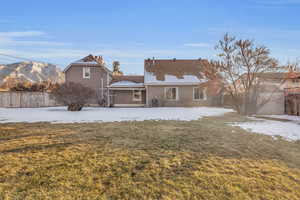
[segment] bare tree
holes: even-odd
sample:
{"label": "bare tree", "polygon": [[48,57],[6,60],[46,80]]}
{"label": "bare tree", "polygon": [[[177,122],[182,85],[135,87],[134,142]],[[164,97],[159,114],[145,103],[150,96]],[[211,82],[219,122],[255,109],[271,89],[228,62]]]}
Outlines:
{"label": "bare tree", "polygon": [[238,40],[233,36],[228,35],[230,34],[225,34],[222,40],[220,40],[215,49],[220,51],[219,55],[220,61],[213,65],[218,68],[224,79],[225,88],[231,97],[233,101],[234,106],[238,113],[246,115],[257,113],[258,108],[262,106],[257,104],[265,104],[267,101],[258,102],[259,96],[261,92],[261,87],[264,82],[263,74],[270,72],[277,72],[281,69],[278,64],[278,61],[270,56],[270,50],[264,46],[255,45],[253,40]]}
{"label": "bare tree", "polygon": [[71,83],[65,83],[56,88],[51,92],[52,96],[57,102],[68,106],[68,110],[71,111],[80,111],[83,107],[88,101],[90,99],[95,96],[95,92],[93,89],[83,86],[82,84],[70,82]]}

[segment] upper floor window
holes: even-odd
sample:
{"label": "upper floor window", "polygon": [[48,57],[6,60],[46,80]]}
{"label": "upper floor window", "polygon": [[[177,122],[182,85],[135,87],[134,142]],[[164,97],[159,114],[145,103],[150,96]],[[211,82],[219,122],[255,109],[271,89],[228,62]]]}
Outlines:
{"label": "upper floor window", "polygon": [[83,78],[86,79],[90,79],[91,76],[90,67],[83,67]]}
{"label": "upper floor window", "polygon": [[141,101],[142,99],[142,91],[140,90],[133,90],[133,101]]}
{"label": "upper floor window", "polygon": [[204,89],[199,87],[195,87],[194,89],[193,87],[193,99],[196,100],[205,100],[206,98],[205,90]]}
{"label": "upper floor window", "polygon": [[168,100],[178,100],[178,88],[176,87],[168,87],[166,88],[165,89],[165,98]]}

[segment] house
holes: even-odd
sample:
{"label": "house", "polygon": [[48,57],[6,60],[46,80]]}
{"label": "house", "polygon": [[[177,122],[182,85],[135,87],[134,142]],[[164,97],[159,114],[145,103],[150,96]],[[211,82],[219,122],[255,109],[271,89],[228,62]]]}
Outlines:
{"label": "house", "polygon": [[[208,61],[201,59],[180,60],[178,59],[146,59],[144,62],[144,75],[137,76],[127,75],[113,75],[110,70],[106,67],[102,57],[90,55],[69,65],[65,70],[65,78],[66,82],[78,82],[93,89],[98,93],[97,97],[106,101],[106,106],[125,107],[131,107],[178,106],[205,106],[212,105],[221,100],[221,88],[218,80],[211,81],[207,79],[203,65]],[[91,101],[96,104],[97,99]]]}
{"label": "house", "polygon": [[[290,100],[287,97],[295,94],[296,93],[300,94],[300,73],[290,72],[263,72],[265,73],[260,73],[256,75],[257,78],[260,82],[259,87],[252,93],[255,100],[255,104],[251,104],[250,108],[251,108],[254,113],[261,115],[276,115],[289,114],[289,112],[291,105],[289,105]],[[224,104],[229,106],[233,104],[232,100],[229,95],[226,95],[224,102]],[[295,113],[300,113],[300,105],[298,101],[299,107]],[[297,107],[297,105],[292,105],[292,107]]]}
{"label": "house", "polygon": [[263,73],[259,74],[258,78],[262,79],[262,93],[260,99],[261,102],[267,99],[267,102],[259,109],[257,114],[289,114],[300,115],[300,102],[298,97],[300,96],[300,72],[277,72],[275,73]]}
{"label": "house", "polygon": [[112,72],[107,68],[103,59],[101,56],[89,55],[68,65],[64,70],[65,78],[65,82],[74,82],[79,83],[94,90],[96,94],[96,96],[90,100],[90,104],[97,104],[107,97],[107,87],[110,83],[112,79]]}

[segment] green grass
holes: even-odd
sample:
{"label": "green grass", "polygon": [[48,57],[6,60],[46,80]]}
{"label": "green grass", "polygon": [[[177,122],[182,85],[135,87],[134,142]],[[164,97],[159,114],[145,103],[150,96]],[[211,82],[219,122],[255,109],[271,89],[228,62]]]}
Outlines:
{"label": "green grass", "polygon": [[258,199],[286,199],[291,200],[300,199],[300,142],[287,142],[279,138],[275,140],[269,136],[248,133],[240,128],[226,125],[226,123],[236,121],[246,121],[243,117],[233,114],[229,114],[224,117],[213,117],[191,122],[173,121],[156,121],[134,122],[78,124],[57,124],[41,123],[29,124],[19,123],[1,124],[0,129],[0,199],[171,199],[220,199],[224,200],[228,199]]}

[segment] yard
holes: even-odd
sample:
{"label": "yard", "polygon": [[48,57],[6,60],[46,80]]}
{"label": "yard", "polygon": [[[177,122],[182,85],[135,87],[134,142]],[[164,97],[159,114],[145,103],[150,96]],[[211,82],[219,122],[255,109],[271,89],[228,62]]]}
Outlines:
{"label": "yard", "polygon": [[[42,114],[53,112],[53,116],[46,116],[33,117],[32,110],[27,112],[27,119],[22,115],[16,117],[15,110],[0,109],[0,199],[206,199],[231,199],[269,199],[300,199],[300,144],[298,140],[289,141],[284,138],[252,133],[237,126],[232,126],[233,123],[251,123],[252,119],[240,116],[225,109],[205,108],[201,110],[178,109],[174,114],[161,110],[153,111],[165,117],[153,117],[153,113],[142,117],[153,120],[143,121],[141,116],[136,122],[130,110],[122,110],[127,114],[115,122],[104,122],[107,118],[99,117],[95,112],[91,112],[101,123],[96,123],[90,118],[87,123],[61,123],[65,122],[82,122],[76,113],[63,113],[59,107],[58,110],[48,111]],[[89,115],[88,109],[82,112],[83,117]],[[116,110],[111,110],[110,116],[116,116]],[[27,121],[36,123],[15,123],[21,121]],[[175,121],[169,119],[180,119],[183,121]],[[56,120],[51,119],[56,115]],[[141,109],[139,115],[143,113]]]}

